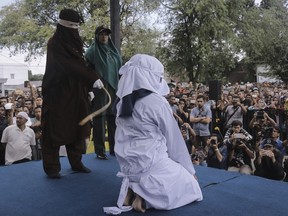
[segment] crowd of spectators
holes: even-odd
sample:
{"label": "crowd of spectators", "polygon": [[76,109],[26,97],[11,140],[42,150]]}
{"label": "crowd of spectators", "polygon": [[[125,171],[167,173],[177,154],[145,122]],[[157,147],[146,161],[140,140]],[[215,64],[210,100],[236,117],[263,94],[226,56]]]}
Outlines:
{"label": "crowd of spectators", "polygon": [[[226,84],[222,85],[221,94],[217,100],[211,100],[209,97],[209,92],[213,91],[208,85],[187,83],[178,83],[174,85],[170,84],[170,93],[167,98],[174,116],[178,124],[194,164],[238,172],[245,174],[252,174],[276,180],[285,180],[288,164],[286,158],[288,154],[287,136],[288,132],[288,124],[287,120],[288,112],[288,88],[282,83],[244,83]],[[18,95],[14,93],[9,96],[0,98],[0,140],[2,137],[2,133],[8,126],[17,124],[16,120],[18,112],[26,112],[28,116],[25,125],[33,130],[35,134],[35,139],[36,146],[31,146],[31,158],[15,158],[15,163],[24,159],[24,161],[37,160],[41,160],[41,139],[42,135],[41,126],[41,109],[42,101],[41,94],[33,86],[28,83],[30,94]],[[0,145],[0,165],[5,165],[5,145]],[[6,163],[9,166],[12,162]]]}
{"label": "crowd of spectators", "polygon": [[41,139],[42,135],[41,124],[42,99],[41,94],[34,86],[27,82],[27,88],[28,90],[25,94],[21,91],[15,91],[8,96],[4,96],[0,97],[0,138],[1,142],[0,147],[0,166],[26,162],[33,160],[41,160]]}
{"label": "crowd of spectators", "polygon": [[288,91],[287,86],[283,83],[240,83],[231,84],[222,84],[221,93],[217,98],[210,99],[208,94],[216,89],[209,89],[209,85],[186,83],[177,83],[170,86],[171,91],[167,98],[175,118],[186,142],[189,153],[194,164],[228,170],[245,174],[250,174],[276,180],[283,180],[287,181],[286,175],[288,164],[286,159],[288,151],[287,139],[288,129],[288,124],[287,120],[288,112]]}

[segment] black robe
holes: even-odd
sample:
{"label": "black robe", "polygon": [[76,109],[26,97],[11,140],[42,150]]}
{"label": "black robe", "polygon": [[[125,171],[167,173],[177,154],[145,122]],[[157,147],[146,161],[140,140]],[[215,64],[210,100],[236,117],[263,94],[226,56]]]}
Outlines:
{"label": "black robe", "polygon": [[98,78],[96,72],[90,68],[86,66],[83,55],[79,53],[60,39],[54,36],[48,41],[46,69],[43,79],[42,85],[43,97],[42,117],[43,139],[43,144],[47,143],[48,144],[54,146],[66,145],[87,138],[90,133],[90,127],[88,123],[83,126],[78,125],[79,122],[90,113],[90,107],[88,97],[88,90],[92,89],[92,85]]}

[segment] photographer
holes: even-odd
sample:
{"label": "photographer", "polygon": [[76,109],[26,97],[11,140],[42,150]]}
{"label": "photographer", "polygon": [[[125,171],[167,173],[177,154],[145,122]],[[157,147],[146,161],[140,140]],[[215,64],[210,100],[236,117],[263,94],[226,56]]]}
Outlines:
{"label": "photographer", "polygon": [[193,144],[194,146],[196,134],[192,127],[191,127],[189,123],[184,123],[181,127],[181,133],[186,144],[189,154],[191,155],[195,150]]}
{"label": "photographer", "polygon": [[223,145],[223,143],[221,143],[217,135],[218,134],[211,134],[209,140],[208,138],[207,143],[208,151],[206,160],[208,167],[211,167],[221,169],[227,169],[227,146]]}
{"label": "photographer", "polygon": [[266,132],[265,133],[265,128],[275,127],[277,124],[264,110],[260,110],[255,112],[249,124],[249,128],[253,131],[253,134],[252,134],[254,138],[253,143],[253,147],[254,145],[256,150],[257,149],[259,145],[260,141],[263,137]]}
{"label": "photographer", "polygon": [[251,174],[252,172],[252,168],[251,161],[254,157],[254,152],[249,142],[252,140],[252,136],[244,129],[242,127],[242,122],[238,121],[239,120],[234,120],[231,125],[231,128],[229,128],[224,137],[224,143],[227,147],[228,153],[228,171],[241,172],[239,173],[246,174]]}
{"label": "photographer", "polygon": [[261,149],[263,148],[265,143],[266,143],[268,139],[272,139],[273,140],[275,144],[275,148],[279,150],[279,151],[282,155],[282,156],[286,155],[286,150],[285,148],[287,144],[281,140],[280,139],[280,130],[278,126],[274,126],[274,127],[265,128],[264,131],[263,138],[260,142],[259,149]]}
{"label": "photographer", "polygon": [[274,180],[282,180],[285,178],[286,174],[282,166],[283,157],[279,150],[275,148],[275,144],[276,144],[273,139],[266,139],[264,145],[263,143],[263,148],[260,148],[259,153],[258,151],[256,155],[256,159],[254,162],[256,170],[255,169],[254,175]]}

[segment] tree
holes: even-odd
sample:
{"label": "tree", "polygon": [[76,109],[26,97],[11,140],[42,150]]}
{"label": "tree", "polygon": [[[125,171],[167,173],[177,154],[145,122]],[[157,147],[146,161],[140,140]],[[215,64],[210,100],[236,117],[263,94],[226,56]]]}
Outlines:
{"label": "tree", "polygon": [[231,71],[235,66],[237,59],[237,52],[234,45],[237,39],[233,30],[234,24],[229,17],[229,9],[225,0],[213,1],[215,0],[204,0],[200,1],[194,0],[188,0],[176,1],[164,1],[163,6],[167,13],[172,15],[165,20],[167,27],[167,37],[164,37],[159,46],[158,54],[165,63],[168,69],[171,74],[180,74],[188,76],[190,81],[201,81],[218,78],[219,79]]}
{"label": "tree", "polygon": [[[0,48],[4,47],[9,48],[12,54],[23,53],[28,53],[26,60],[29,60],[45,53],[47,40],[51,37],[53,33],[58,20],[59,11],[64,8],[72,8],[78,11],[84,23],[80,28],[80,33],[86,45],[92,44],[94,36],[95,27],[103,24],[109,26],[110,21],[109,0],[73,0],[69,1],[65,0],[21,0],[16,3],[4,8],[0,12]],[[121,28],[122,36],[121,41],[123,41],[122,49],[126,52],[123,53],[125,59],[128,59],[137,52],[148,52],[144,49],[148,48],[149,40],[158,33],[155,29],[146,27],[143,18],[152,11],[156,9],[159,3],[151,0],[121,0]],[[142,37],[135,34],[143,34]],[[149,42],[153,44],[153,40]],[[149,49],[150,53],[153,49]],[[126,34],[130,32],[132,34]]]}
{"label": "tree", "polygon": [[249,64],[253,63],[254,65],[261,64],[269,65],[270,70],[270,74],[278,77],[283,80],[287,77],[288,71],[288,64],[287,60],[288,46],[287,26],[288,16],[287,10],[284,5],[288,1],[279,0],[265,0],[267,1],[262,1],[259,8],[254,7],[245,13],[245,17],[239,23],[241,31],[239,31],[239,36],[241,43],[240,45],[244,54],[244,61]]}

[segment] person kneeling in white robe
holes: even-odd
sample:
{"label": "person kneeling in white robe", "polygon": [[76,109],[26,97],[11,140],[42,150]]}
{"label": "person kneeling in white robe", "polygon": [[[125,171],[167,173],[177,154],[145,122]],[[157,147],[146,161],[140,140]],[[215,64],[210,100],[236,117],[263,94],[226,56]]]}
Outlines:
{"label": "person kneeling in white robe", "polygon": [[169,88],[164,78],[164,68],[160,61],[151,56],[142,54],[136,54],[118,71],[121,76],[118,86],[117,94],[118,102],[115,107],[117,128],[115,135],[115,152],[121,171],[116,175],[123,178],[121,189],[117,203],[118,207],[104,207],[105,212],[111,214],[119,214],[124,211],[128,211],[132,209],[143,212],[149,208],[168,210],[180,207],[195,201],[201,201],[203,198],[201,190],[197,180],[192,162],[179,128],[173,116],[172,111],[165,97],[169,92]]}

